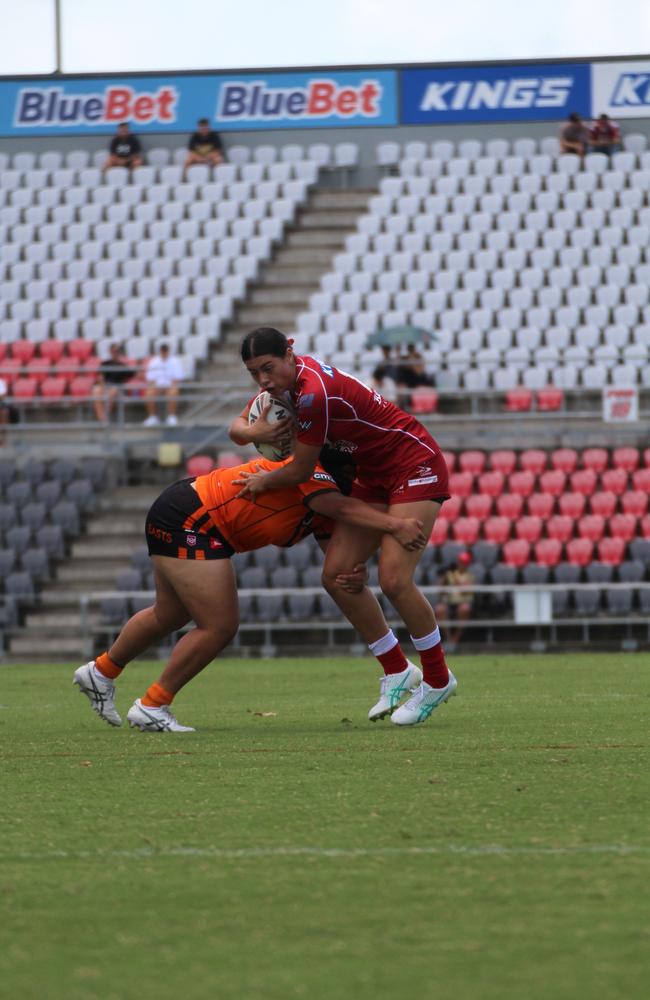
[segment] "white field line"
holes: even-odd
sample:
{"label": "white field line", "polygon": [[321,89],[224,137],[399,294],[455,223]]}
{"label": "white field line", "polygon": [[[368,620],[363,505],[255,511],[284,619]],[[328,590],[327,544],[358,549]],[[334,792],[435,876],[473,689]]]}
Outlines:
{"label": "white field line", "polygon": [[650,846],[620,844],[586,845],[559,847],[530,846],[510,847],[496,844],[484,845],[412,846],[377,848],[338,848],[289,846],[236,848],[196,847],[145,847],[121,850],[73,851],[62,850],[26,852],[0,852],[0,863],[11,861],[90,860],[169,858],[178,857],[223,860],[237,860],[294,857],[312,857],[328,859],[341,859],[426,856],[509,857],[525,856],[529,857],[560,856],[573,857],[603,855],[616,855],[621,856],[650,854]]}

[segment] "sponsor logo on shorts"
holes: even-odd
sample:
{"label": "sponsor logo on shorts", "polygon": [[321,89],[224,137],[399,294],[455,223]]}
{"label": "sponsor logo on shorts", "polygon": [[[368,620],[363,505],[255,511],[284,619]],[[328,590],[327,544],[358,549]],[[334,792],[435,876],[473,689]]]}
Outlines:
{"label": "sponsor logo on shorts", "polygon": [[155,526],[152,522],[148,522],[147,527],[147,533],[155,538],[168,544],[172,543],[172,537],[171,533]]}
{"label": "sponsor logo on shorts", "polygon": [[312,477],[313,479],[322,481],[335,482],[332,476],[324,472],[315,472]]}
{"label": "sponsor logo on shorts", "polygon": [[432,484],[438,481],[438,475],[430,475],[408,481],[408,486],[411,487]]}
{"label": "sponsor logo on shorts", "polygon": [[214,538],[210,538],[210,548],[213,549],[218,549],[223,547],[223,543],[218,540]]}
{"label": "sponsor logo on shorts", "polygon": [[187,544],[191,547],[196,546],[197,540],[197,539],[196,535],[192,534],[187,534],[186,536],[186,540]]}

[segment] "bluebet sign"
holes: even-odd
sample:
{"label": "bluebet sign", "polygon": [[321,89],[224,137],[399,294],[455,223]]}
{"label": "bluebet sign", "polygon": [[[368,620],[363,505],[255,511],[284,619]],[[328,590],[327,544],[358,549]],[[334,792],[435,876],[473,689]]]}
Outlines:
{"label": "bluebet sign", "polygon": [[401,74],[401,122],[405,124],[434,124],[467,122],[559,120],[574,110],[587,117],[591,114],[590,64],[563,64],[460,67],[404,70]]}
{"label": "bluebet sign", "polygon": [[198,117],[207,116],[218,130],[388,125],[397,124],[396,72],[390,71],[324,71],[311,73],[222,74],[153,76],[76,79],[66,78],[0,82],[0,136],[111,133],[119,122],[126,121],[138,132],[192,132]]}

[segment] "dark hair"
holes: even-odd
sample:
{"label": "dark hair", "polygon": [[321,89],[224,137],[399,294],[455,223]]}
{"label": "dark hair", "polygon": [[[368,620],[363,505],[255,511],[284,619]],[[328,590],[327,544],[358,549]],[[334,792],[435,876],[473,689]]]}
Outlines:
{"label": "dark hair", "polygon": [[203,117],[198,120],[198,125],[209,125],[210,123],[208,118]]}
{"label": "dark hair", "polygon": [[245,362],[259,356],[268,354],[278,357],[284,357],[290,345],[285,335],[275,328],[269,327],[259,327],[244,336],[241,346],[241,358]]}
{"label": "dark hair", "polygon": [[569,121],[574,122],[572,123],[577,123],[581,121],[581,116],[576,112],[572,112],[569,116]]}

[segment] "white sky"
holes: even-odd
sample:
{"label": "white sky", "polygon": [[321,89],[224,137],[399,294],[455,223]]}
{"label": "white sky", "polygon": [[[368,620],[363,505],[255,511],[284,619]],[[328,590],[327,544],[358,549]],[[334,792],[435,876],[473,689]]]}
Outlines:
{"label": "white sky", "polygon": [[[63,28],[63,71],[71,73],[179,69],[205,69],[369,63],[466,61],[470,60],[639,54],[650,53],[650,0],[416,0],[61,0]],[[48,73],[54,70],[54,0],[0,0],[0,75]]]}

